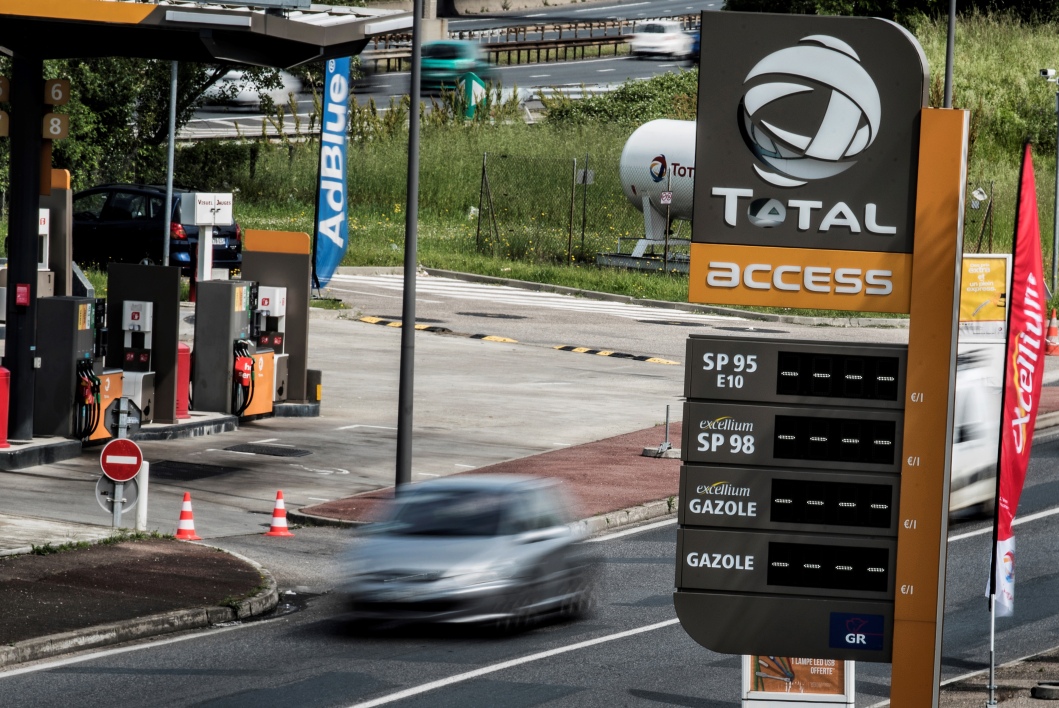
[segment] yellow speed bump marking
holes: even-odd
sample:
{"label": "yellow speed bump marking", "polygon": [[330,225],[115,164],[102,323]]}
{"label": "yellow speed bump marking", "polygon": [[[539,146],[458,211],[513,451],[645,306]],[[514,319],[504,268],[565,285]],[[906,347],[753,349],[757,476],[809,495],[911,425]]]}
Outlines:
{"label": "yellow speed bump marking", "polygon": [[475,335],[470,335],[471,338],[494,342],[507,343],[518,343],[517,340],[512,339],[499,336],[474,334]]}
{"label": "yellow speed bump marking", "polygon": [[568,345],[555,345],[552,349],[563,351],[591,354],[601,356],[660,364],[669,365],[680,365],[680,362],[661,358],[642,355],[635,355],[627,353],[593,349],[585,347],[576,347]]}

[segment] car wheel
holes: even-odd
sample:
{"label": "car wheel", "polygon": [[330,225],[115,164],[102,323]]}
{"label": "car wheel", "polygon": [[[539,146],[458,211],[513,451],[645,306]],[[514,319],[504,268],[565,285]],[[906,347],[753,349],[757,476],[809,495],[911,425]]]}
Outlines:
{"label": "car wheel", "polygon": [[138,265],[155,265],[154,260],[149,257],[145,256],[138,261]]}
{"label": "car wheel", "polygon": [[523,593],[509,598],[502,607],[503,617],[496,622],[495,628],[500,634],[505,635],[515,634],[526,629],[529,623],[530,617],[527,609],[528,597]]}
{"label": "car wheel", "polygon": [[564,601],[560,610],[560,614],[563,619],[570,620],[584,619],[592,616],[598,605],[598,599],[594,584],[583,579],[570,581]]}

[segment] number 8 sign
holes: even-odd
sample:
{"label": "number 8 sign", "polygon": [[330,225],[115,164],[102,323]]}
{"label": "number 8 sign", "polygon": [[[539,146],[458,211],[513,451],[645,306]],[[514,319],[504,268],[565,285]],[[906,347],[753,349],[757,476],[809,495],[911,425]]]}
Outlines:
{"label": "number 8 sign", "polygon": [[58,140],[68,137],[69,131],[69,116],[63,114],[49,113],[44,116],[43,122],[42,133],[43,139],[50,140]]}

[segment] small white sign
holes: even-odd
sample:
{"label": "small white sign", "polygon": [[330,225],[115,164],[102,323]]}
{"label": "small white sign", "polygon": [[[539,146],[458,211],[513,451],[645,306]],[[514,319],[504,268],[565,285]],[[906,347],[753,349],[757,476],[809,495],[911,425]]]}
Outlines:
{"label": "small white sign", "polygon": [[673,193],[670,191],[663,191],[660,195],[660,203],[663,205],[672,205]]}
{"label": "small white sign", "polygon": [[188,225],[209,226],[230,226],[233,222],[233,193],[208,193],[194,192],[181,194],[181,222]]}
{"label": "small white sign", "polygon": [[39,211],[38,235],[43,236],[49,235],[50,215],[50,210],[46,208],[41,208]]}

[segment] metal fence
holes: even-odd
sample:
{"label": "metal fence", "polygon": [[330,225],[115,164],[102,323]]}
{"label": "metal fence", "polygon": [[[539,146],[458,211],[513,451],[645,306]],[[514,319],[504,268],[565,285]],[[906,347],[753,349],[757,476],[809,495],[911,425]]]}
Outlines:
{"label": "metal fence", "polygon": [[594,262],[597,253],[616,250],[619,238],[638,237],[643,231],[643,216],[625,199],[619,178],[617,158],[608,161],[585,155],[565,158],[486,153],[483,157],[475,245],[479,253],[507,259],[545,263],[577,263]]}
{"label": "metal fence", "polygon": [[994,186],[992,181],[979,184],[969,183],[967,189],[967,196],[964,220],[964,252],[969,253],[992,253],[994,249],[993,237],[994,221],[993,196]]}

